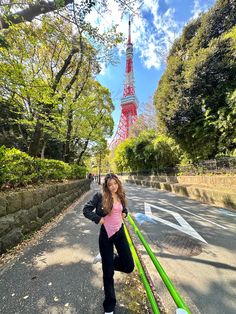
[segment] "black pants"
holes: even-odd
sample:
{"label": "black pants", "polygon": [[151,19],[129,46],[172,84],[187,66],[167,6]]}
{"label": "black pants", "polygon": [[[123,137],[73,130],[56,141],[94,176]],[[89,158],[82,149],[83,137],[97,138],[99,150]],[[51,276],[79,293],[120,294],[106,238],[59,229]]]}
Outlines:
{"label": "black pants", "polygon": [[[105,298],[103,305],[105,312],[110,312],[114,310],[116,303],[116,301],[113,275],[114,277],[114,271],[119,271],[127,273],[131,273],[134,268],[134,263],[130,249],[126,237],[123,224],[119,231],[115,233],[112,237],[108,238],[108,236],[104,226],[102,225],[100,230],[99,241],[99,247],[102,260],[103,278]],[[115,245],[118,255],[114,255],[114,245]]]}

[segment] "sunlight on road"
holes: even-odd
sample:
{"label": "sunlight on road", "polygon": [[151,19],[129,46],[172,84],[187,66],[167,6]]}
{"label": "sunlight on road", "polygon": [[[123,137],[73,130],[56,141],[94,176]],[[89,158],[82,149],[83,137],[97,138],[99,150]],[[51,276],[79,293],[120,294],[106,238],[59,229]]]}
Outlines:
{"label": "sunlight on road", "polygon": [[92,261],[91,253],[86,249],[82,248],[78,245],[76,245],[69,247],[57,248],[54,250],[49,252],[45,252],[43,255],[36,257],[34,262],[35,266],[38,270],[42,270],[50,266],[57,265],[67,265],[80,262],[81,261],[87,262],[91,263]]}

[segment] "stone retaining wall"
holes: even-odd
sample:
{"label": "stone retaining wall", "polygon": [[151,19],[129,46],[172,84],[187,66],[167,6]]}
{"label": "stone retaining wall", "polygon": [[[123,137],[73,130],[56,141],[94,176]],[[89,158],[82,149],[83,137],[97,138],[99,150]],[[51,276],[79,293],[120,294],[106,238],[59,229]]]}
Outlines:
{"label": "stone retaining wall", "polygon": [[134,183],[140,185],[149,186],[154,188],[166,190],[187,197],[201,201],[207,203],[231,209],[236,209],[236,176],[188,176],[142,176],[130,175],[128,176],[122,176],[122,180],[130,183]]}
{"label": "stone retaining wall", "polygon": [[48,185],[37,189],[25,190],[21,190],[17,192],[12,192],[2,193],[0,196],[0,254],[1,254],[21,241],[25,235],[40,228],[45,223],[60,212],[76,199],[80,197],[85,192],[90,189],[90,180],[79,180],[73,182]]}
{"label": "stone retaining wall", "polygon": [[176,183],[185,184],[189,184],[208,185],[221,186],[221,185],[225,187],[228,186],[236,188],[236,175],[215,175],[209,176],[205,175],[185,176],[157,176],[151,175],[153,176],[135,175],[124,175],[126,176],[122,176],[122,178],[127,179],[140,180],[144,180],[150,182]]}

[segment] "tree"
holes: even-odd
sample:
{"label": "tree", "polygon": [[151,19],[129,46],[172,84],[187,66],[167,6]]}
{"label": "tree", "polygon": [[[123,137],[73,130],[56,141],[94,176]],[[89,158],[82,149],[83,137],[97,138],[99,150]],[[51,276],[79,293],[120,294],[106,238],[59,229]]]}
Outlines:
{"label": "tree", "polygon": [[161,135],[156,136],[155,131],[150,130],[141,132],[138,138],[129,138],[118,145],[115,151],[114,158],[114,162],[118,171],[122,172],[126,171],[133,172],[131,171],[140,172],[159,172],[164,171],[168,168],[173,168],[180,160],[182,152],[176,144],[174,140],[165,136]]}
{"label": "tree", "polygon": [[101,140],[97,142],[97,144],[93,146],[92,151],[94,157],[95,157],[97,169],[98,169],[98,184],[101,184],[101,179],[102,165],[103,161],[105,158],[109,153],[108,146],[107,147],[107,142],[105,139],[101,139]]}
{"label": "tree", "polygon": [[[69,4],[71,4],[75,1],[71,0],[55,1],[46,1],[42,0],[38,1],[22,1],[18,4],[13,1],[7,1],[2,1],[1,6],[3,10],[2,16],[0,18],[0,29],[5,29],[9,28],[12,24],[16,24],[28,21],[29,23],[36,17],[42,14],[45,14],[63,8]],[[94,1],[88,1],[88,8],[90,8],[94,5]],[[13,12],[16,10],[17,8],[17,12]]]}
{"label": "tree", "polygon": [[77,152],[77,163],[81,163],[82,158],[86,151],[95,145],[96,146],[100,143],[104,141],[107,136],[111,136],[113,129],[114,123],[111,115],[114,108],[109,90],[105,88],[95,81],[90,81],[85,92],[85,95],[80,99],[79,104],[73,115],[73,131],[71,145],[71,150]]}
{"label": "tree", "polygon": [[[234,1],[230,1],[218,0],[214,7],[195,21],[192,21],[185,29],[182,36],[175,42],[170,52],[168,59],[167,68],[159,83],[154,99],[157,110],[158,126],[159,132],[173,137],[186,153],[196,160],[214,157],[219,151],[225,153],[233,150],[233,146],[232,139],[234,135],[232,123],[224,123],[224,128],[221,121],[223,117],[230,122],[234,114],[232,104],[229,98],[235,90],[236,84],[235,28],[236,20],[236,7]],[[227,136],[228,135],[229,141],[224,140]]]}
{"label": "tree", "polygon": [[[78,76],[82,61],[82,45],[75,48],[70,40],[71,27],[67,24],[60,24],[59,20],[55,21],[50,26],[45,19],[40,26],[34,25],[29,26],[25,25],[17,26],[16,29],[12,28],[8,30],[8,40],[11,44],[11,49],[1,49],[1,62],[3,71],[1,73],[1,82],[2,94],[8,98],[11,94],[19,105],[19,110],[24,109],[24,114],[23,123],[29,121],[28,125],[29,147],[29,153],[33,156],[37,156],[41,147],[43,138],[43,134],[57,132],[58,109]],[[18,37],[16,41],[15,34],[17,29]]]}
{"label": "tree", "polygon": [[25,128],[20,124],[19,124],[15,122],[19,119],[18,108],[14,102],[14,101],[10,103],[10,100],[2,99],[2,97],[0,97],[0,105],[1,109],[0,120],[0,146],[5,145],[9,147],[13,147],[24,150],[25,152],[27,149],[27,144],[25,141]]}
{"label": "tree", "polygon": [[[17,24],[22,23],[27,21],[30,22],[38,16],[52,12],[56,12],[60,15],[62,10],[67,12],[75,23],[78,24],[78,22],[84,21],[85,16],[94,8],[95,8],[101,12],[107,12],[108,5],[108,1],[102,1],[98,7],[95,0],[83,0],[76,2],[73,0],[60,0],[48,1],[42,0],[38,1],[34,0],[23,0],[19,2],[15,1],[7,0],[2,0],[0,6],[1,10],[0,23],[0,29],[5,29],[9,28],[13,24]],[[131,0],[116,0],[116,1],[124,11],[133,11],[134,6],[134,2]]]}
{"label": "tree", "polygon": [[[71,25],[60,20],[49,20],[45,17],[42,24],[29,26],[24,24],[18,25],[7,30],[7,37],[12,49],[0,48],[0,60],[2,71],[0,77],[0,86],[2,102],[7,102],[18,117],[13,122],[20,127],[28,150],[32,156],[44,155],[48,157],[47,143],[53,144],[53,148],[60,146],[61,157],[57,158],[69,161],[78,158],[77,154],[79,149],[83,148],[80,152],[80,162],[93,133],[102,134],[110,133],[112,126],[109,116],[113,108],[108,91],[94,81],[93,77],[100,69],[96,56],[96,51],[81,34],[74,35],[71,39]],[[90,113],[91,122],[96,111],[94,108],[97,104],[102,114],[97,113],[96,117],[100,122],[94,122],[90,136],[86,135],[85,145],[83,144],[84,136],[78,133],[75,144],[72,136],[73,128],[73,121],[80,117],[77,123],[82,126]],[[101,122],[105,122],[103,127],[98,132],[96,128],[100,127]],[[94,106],[88,104],[93,98]],[[69,150],[74,146],[74,154]],[[15,36],[17,32],[17,41]],[[107,131],[107,122],[109,126]],[[95,88],[96,92],[92,93]]]}
{"label": "tree", "polygon": [[[138,137],[141,132],[145,130],[151,130],[149,129],[157,130],[157,129],[156,109],[153,103],[153,99],[151,97],[148,102],[143,105],[143,108],[141,108],[141,113],[138,117],[134,124],[133,124],[131,128],[130,135],[132,137]],[[140,111],[140,106],[139,109]]]}

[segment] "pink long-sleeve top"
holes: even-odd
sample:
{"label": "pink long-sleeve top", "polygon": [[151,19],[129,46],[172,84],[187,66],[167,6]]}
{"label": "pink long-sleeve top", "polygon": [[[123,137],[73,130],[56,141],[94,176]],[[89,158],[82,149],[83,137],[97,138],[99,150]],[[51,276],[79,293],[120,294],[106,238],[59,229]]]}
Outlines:
{"label": "pink long-sleeve top", "polygon": [[113,207],[110,213],[104,217],[104,226],[108,235],[108,239],[109,238],[113,235],[121,228],[122,222],[122,211],[123,207],[121,203],[116,203],[112,205],[114,206]]}

